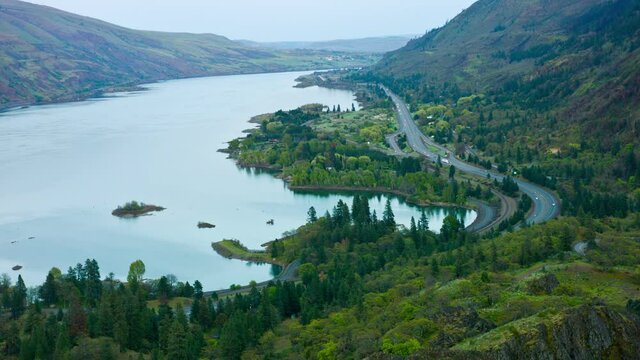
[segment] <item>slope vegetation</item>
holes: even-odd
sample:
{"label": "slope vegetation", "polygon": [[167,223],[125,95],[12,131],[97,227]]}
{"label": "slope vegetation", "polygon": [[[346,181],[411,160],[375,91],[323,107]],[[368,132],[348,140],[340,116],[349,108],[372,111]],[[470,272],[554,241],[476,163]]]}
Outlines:
{"label": "slope vegetation", "polygon": [[640,140],[640,9],[640,3],[632,0],[566,0],[550,1],[480,0],[444,26],[408,43],[406,47],[386,55],[376,66],[358,77],[362,80],[382,82],[411,102],[414,117],[422,128],[440,142],[456,149],[457,155],[495,165],[504,172],[515,170],[530,180],[558,190],[563,201],[563,213],[573,215],[583,211],[598,217],[612,215],[621,216],[640,208]]}

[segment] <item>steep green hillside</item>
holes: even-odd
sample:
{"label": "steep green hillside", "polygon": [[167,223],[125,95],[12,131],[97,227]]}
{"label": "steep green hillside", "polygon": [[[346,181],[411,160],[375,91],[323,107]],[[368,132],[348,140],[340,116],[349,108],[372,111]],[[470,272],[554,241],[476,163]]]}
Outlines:
{"label": "steep green hillside", "polygon": [[582,211],[598,216],[614,215],[623,216],[640,205],[640,105],[640,3],[632,0],[568,0],[550,1],[480,0],[443,27],[429,32],[396,52],[387,54],[379,64],[356,78],[382,82],[406,97],[412,104],[416,119],[430,133],[429,123],[440,119],[438,139],[456,148],[461,156],[485,159],[497,164],[505,171],[516,170],[532,181],[557,188],[563,200],[563,213],[576,214]]}
{"label": "steep green hillside", "polygon": [[0,89],[0,109],[12,106],[35,103],[78,99],[93,95],[100,91],[163,79],[215,75],[327,68],[368,64],[376,58],[366,55],[340,54],[318,51],[276,51],[245,46],[221,36],[206,34],[202,35],[140,31],[131,30],[97,20],[68,13],[51,8],[13,0],[0,0]]}

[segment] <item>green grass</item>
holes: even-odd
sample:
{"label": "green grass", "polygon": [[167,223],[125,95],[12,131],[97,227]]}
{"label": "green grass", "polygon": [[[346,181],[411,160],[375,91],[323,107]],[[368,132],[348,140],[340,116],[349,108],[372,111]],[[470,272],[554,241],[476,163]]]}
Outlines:
{"label": "green grass", "polygon": [[248,249],[237,240],[227,240],[229,239],[213,243],[211,245],[214,250],[223,257],[248,261],[264,263],[268,263],[281,264],[277,259],[272,258],[270,254],[264,251],[250,250]]}

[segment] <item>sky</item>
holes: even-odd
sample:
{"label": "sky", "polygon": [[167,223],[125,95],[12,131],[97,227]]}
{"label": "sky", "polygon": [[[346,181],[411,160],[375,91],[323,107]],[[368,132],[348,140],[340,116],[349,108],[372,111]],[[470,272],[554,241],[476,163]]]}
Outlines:
{"label": "sky", "polygon": [[475,0],[271,0],[65,0],[27,0],[31,2],[46,5],[74,13],[92,17],[123,26],[136,29],[179,32],[212,33],[226,36],[232,39],[242,39],[260,41],[312,41],[394,35],[420,35],[435,27],[439,27],[472,4]]}

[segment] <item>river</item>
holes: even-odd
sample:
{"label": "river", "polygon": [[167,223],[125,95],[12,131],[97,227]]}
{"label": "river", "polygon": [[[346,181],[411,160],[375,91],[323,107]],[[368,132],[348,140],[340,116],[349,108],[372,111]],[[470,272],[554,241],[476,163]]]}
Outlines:
{"label": "river", "polygon": [[[276,73],[177,80],[148,85],[148,91],[116,94],[108,97],[79,102],[31,107],[0,114],[0,273],[7,273],[15,280],[20,272],[28,285],[40,285],[51,267],[59,267],[64,273],[68,267],[89,258],[97,259],[103,277],[112,271],[117,278],[125,278],[131,261],[142,259],[146,265],[146,277],[153,278],[172,273],[181,281],[200,280],[207,290],[226,288],[230,285],[267,280],[272,276],[272,267],[224,259],[212,251],[210,242],[234,237],[253,248],[303,224],[309,207],[314,206],[320,215],[332,208],[339,198],[351,203],[350,195],[295,193],[287,189],[283,182],[267,174],[240,169],[222,153],[216,151],[251,125],[247,123],[251,116],[280,109],[290,109],[313,102],[350,108],[355,101],[352,92],[314,87],[303,89],[294,88],[294,79],[304,73]],[[135,219],[119,219],[109,214],[115,207],[132,199],[166,207],[164,212]],[[417,216],[419,210],[393,198],[392,203],[398,222],[407,224],[411,216]],[[430,226],[437,231],[448,209],[429,208]],[[372,208],[381,213],[386,197],[378,196],[371,199]],[[199,220],[215,223],[216,229],[197,229]],[[460,211],[467,225],[475,219],[475,212]],[[14,265],[24,266],[20,271],[11,271]],[[273,226],[265,225],[268,219],[276,220]]]}

